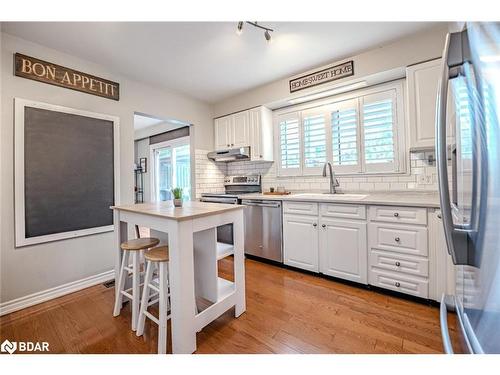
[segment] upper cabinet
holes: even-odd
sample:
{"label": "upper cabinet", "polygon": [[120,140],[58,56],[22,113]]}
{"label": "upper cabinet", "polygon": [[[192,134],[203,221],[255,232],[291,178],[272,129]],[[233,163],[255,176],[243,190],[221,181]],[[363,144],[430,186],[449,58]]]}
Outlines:
{"label": "upper cabinet", "polygon": [[410,66],[406,69],[407,79],[408,105],[408,118],[410,141],[410,149],[415,150],[433,148],[435,145],[435,121],[437,92],[440,74],[440,65],[441,59],[434,60]]}
{"label": "upper cabinet", "polygon": [[221,150],[238,147],[250,146],[251,161],[273,161],[273,142],[272,119],[272,111],[264,107],[255,108],[215,119],[215,150]]}

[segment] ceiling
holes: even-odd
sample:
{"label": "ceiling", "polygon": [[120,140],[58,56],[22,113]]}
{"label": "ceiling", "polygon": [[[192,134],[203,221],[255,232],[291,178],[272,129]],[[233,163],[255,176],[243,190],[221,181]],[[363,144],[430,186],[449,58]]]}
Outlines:
{"label": "ceiling", "polygon": [[270,44],[266,43],[262,30],[245,25],[242,35],[236,35],[237,22],[157,22],[153,23],[135,22],[72,23],[58,22],[2,22],[2,31],[12,34],[107,67],[127,77],[152,85],[174,90],[209,103],[213,103],[251,88],[356,54],[362,51],[382,45],[410,34],[433,26],[433,23],[410,22],[406,23],[385,22],[357,23],[353,22],[262,22],[262,24],[275,29]]}
{"label": "ceiling", "polygon": [[137,130],[143,129],[152,126],[153,126],[161,123],[165,121],[163,120],[151,117],[141,115],[137,114],[134,114],[134,129]]}

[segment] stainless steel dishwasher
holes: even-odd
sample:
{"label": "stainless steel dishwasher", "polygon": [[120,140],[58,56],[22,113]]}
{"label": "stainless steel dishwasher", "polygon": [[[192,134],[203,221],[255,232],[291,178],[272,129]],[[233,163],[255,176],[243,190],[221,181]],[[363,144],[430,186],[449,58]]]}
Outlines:
{"label": "stainless steel dishwasher", "polygon": [[241,204],[246,205],[245,212],[245,253],[251,255],[270,260],[283,263],[282,240],[282,203],[279,201],[242,199]]}

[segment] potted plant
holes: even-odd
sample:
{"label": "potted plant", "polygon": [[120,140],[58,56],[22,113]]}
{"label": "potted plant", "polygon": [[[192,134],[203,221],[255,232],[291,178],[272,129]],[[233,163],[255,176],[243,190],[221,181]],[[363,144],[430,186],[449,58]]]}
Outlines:
{"label": "potted plant", "polygon": [[182,203],[183,189],[179,187],[175,187],[177,188],[172,189],[172,193],[174,197],[174,206],[177,207],[182,207]]}

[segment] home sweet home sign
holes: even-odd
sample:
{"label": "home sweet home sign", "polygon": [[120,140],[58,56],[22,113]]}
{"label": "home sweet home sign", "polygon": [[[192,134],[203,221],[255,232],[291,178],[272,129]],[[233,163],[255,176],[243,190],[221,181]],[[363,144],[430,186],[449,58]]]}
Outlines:
{"label": "home sweet home sign", "polygon": [[308,88],[336,80],[354,75],[354,70],[353,61],[349,61],[344,63],[329,67],[303,76],[289,80],[289,88],[291,93]]}
{"label": "home sweet home sign", "polygon": [[114,100],[119,100],[119,84],[105,79],[45,61],[18,53],[14,53],[14,57],[15,75],[18,76],[54,85],[95,95]]}

